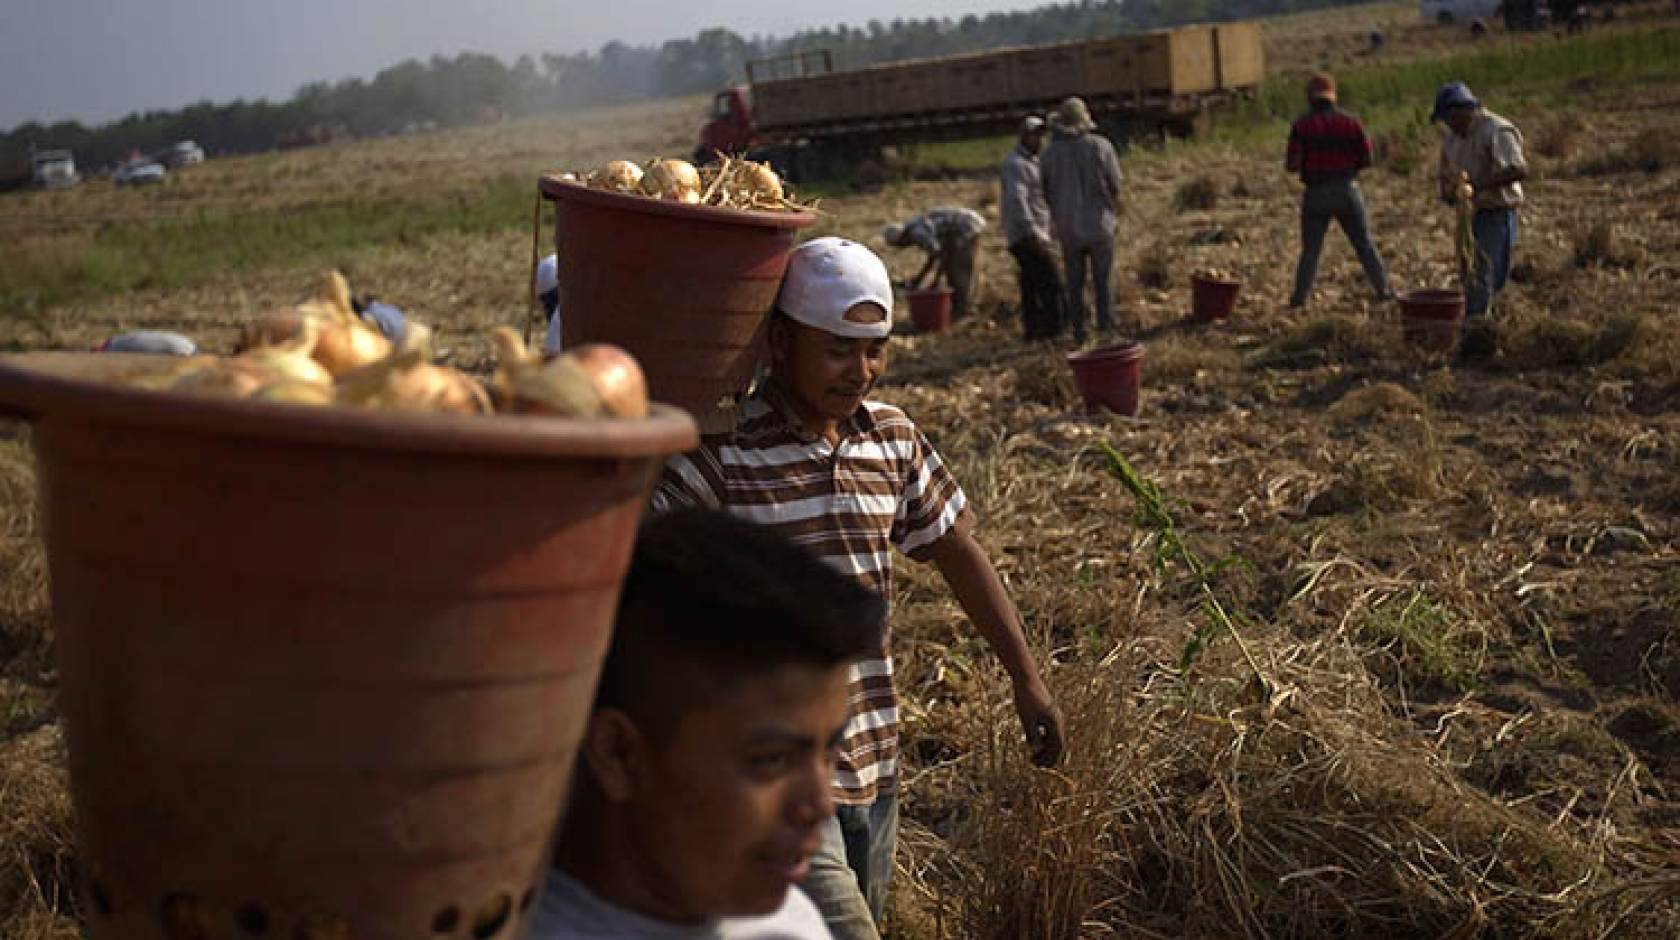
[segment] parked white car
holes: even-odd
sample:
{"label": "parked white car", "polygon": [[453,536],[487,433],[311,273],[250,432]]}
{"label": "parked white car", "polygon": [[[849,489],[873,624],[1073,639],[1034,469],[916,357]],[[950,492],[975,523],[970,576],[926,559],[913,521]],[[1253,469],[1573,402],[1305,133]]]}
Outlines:
{"label": "parked white car", "polygon": [[1447,25],[1457,22],[1468,22],[1477,18],[1492,18],[1501,8],[1501,0],[1421,0],[1421,16],[1426,21]]}
{"label": "parked white car", "polygon": [[133,162],[120,167],[112,176],[115,185],[130,185],[139,186],[164,182],[167,176],[167,171],[161,163],[153,162]]}
{"label": "parked white car", "polygon": [[153,158],[158,162],[161,162],[171,169],[200,164],[205,161],[205,154],[202,148],[194,141],[188,140],[179,142],[167,148]]}

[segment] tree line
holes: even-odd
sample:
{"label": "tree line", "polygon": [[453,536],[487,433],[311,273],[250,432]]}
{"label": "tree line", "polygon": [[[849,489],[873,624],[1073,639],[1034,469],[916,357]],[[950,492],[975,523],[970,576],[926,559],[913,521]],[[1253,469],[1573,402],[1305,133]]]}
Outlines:
{"label": "tree line", "polygon": [[803,31],[787,37],[744,37],[724,28],[707,29],[690,38],[638,46],[609,41],[597,51],[521,57],[510,65],[493,56],[473,53],[404,61],[371,77],[305,84],[287,101],[200,102],[181,109],[139,112],[102,126],[88,127],[74,121],[23,124],[0,136],[0,162],[15,167],[27,158],[30,146],[73,149],[84,169],[110,166],[132,152],[151,153],[179,140],[195,140],[211,154],[245,153],[324,142],[339,137],[380,136],[657,97],[706,93],[743,79],[748,60],[821,48],[832,51],[837,69],[1008,46],[1029,45],[1207,21],[1237,19],[1362,2],[1358,0],[1080,0],[1029,10],[952,18],[905,19]]}

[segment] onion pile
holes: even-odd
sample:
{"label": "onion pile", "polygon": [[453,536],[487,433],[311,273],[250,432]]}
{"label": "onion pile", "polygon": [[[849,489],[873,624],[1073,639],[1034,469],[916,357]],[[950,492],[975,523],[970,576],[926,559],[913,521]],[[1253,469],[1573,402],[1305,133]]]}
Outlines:
{"label": "onion pile", "polygon": [[434,363],[430,328],[410,321],[399,349],[360,321],[350,306],[348,283],[334,271],[325,276],[315,297],[291,309],[270,314],[246,326],[234,356],[145,357],[119,381],[132,387],[297,405],[350,407],[391,411],[478,415],[494,413],[537,414],[596,419],[647,417],[648,399],[645,377],[635,359],[615,345],[584,344],[544,364],[509,327],[500,327],[491,335],[500,361],[491,389],[463,371]]}
{"label": "onion pile", "polygon": [[240,352],[283,345],[296,339],[307,324],[313,324],[316,336],[309,355],[334,377],[389,356],[392,351],[391,343],[375,329],[361,320],[351,305],[348,283],[338,271],[325,274],[315,297],[290,310],[276,312],[247,325],[239,346]]}
{"label": "onion pile", "polygon": [[1226,283],[1239,283],[1242,279],[1241,275],[1233,271],[1210,267],[1200,269],[1194,272],[1194,277],[1207,281]]}
{"label": "onion pile", "polygon": [[808,211],[816,207],[793,199],[775,171],[766,164],[724,156],[718,163],[699,169],[680,159],[662,158],[649,161],[645,168],[629,161],[613,160],[596,171],[579,174],[568,172],[551,174],[549,179],[623,194],[675,201],[687,204],[762,211]]}
{"label": "onion pile", "polygon": [[529,350],[519,334],[505,325],[494,330],[491,337],[499,361],[493,384],[500,410],[524,414],[555,414],[585,417],[644,418],[648,412],[646,379],[634,359],[618,347],[596,343],[580,345],[545,363],[539,353]]}

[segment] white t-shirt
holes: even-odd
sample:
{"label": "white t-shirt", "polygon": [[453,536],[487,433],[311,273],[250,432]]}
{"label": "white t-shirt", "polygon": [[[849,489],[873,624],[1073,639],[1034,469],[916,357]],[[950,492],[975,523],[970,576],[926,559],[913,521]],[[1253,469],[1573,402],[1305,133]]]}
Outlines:
{"label": "white t-shirt", "polygon": [[816,907],[803,893],[790,887],[781,909],[766,917],[730,918],[696,924],[675,924],[657,921],[620,908],[596,896],[576,880],[557,870],[551,870],[532,919],[527,940],[728,940],[833,940]]}

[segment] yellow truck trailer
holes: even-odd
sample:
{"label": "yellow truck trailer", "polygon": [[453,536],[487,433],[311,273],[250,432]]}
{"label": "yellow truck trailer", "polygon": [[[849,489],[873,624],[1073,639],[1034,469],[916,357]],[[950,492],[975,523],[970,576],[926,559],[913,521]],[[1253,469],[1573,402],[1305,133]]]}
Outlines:
{"label": "yellow truck trailer", "polygon": [[939,58],[896,62],[852,70],[835,70],[827,52],[805,52],[749,64],[749,84],[719,92],[695,156],[704,159],[714,154],[815,147],[855,158],[860,151],[892,145],[1008,133],[1025,114],[1044,113],[1069,95],[1083,96],[1100,122],[1138,133],[1190,135],[1206,126],[1213,107],[1258,93],[1266,69],[1259,22],[1238,21],[1026,47],[1009,47]]}

